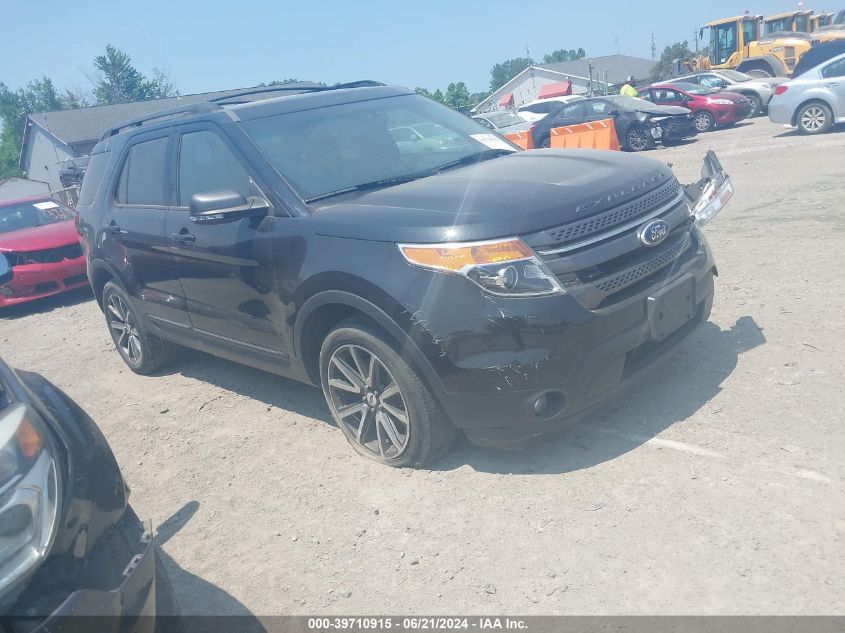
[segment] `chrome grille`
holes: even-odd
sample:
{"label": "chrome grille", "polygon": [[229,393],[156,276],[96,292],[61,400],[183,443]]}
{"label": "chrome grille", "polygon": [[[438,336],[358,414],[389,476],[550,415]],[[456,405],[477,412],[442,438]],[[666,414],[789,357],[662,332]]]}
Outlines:
{"label": "chrome grille", "polygon": [[75,243],[57,248],[38,251],[24,252],[10,252],[6,254],[12,267],[17,266],[31,264],[35,264],[56,263],[67,260],[75,259],[82,256],[82,251],[79,243]]}

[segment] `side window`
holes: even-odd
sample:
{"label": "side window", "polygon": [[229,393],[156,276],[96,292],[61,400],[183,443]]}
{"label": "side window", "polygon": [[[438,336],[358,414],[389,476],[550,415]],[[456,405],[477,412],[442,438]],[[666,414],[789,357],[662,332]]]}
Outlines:
{"label": "side window", "polygon": [[708,75],[699,77],[699,82],[702,86],[709,87],[718,87],[718,83],[715,77]]}
{"label": "side window", "polygon": [[590,115],[600,115],[608,113],[611,108],[607,102],[601,101],[596,101],[588,103],[588,111]]}
{"label": "side window", "polygon": [[179,206],[187,207],[193,194],[215,190],[233,190],[247,197],[251,195],[250,178],[241,163],[219,136],[213,132],[204,130],[182,134],[179,156],[178,174],[179,192]]}
{"label": "side window", "polygon": [[132,145],[123,166],[117,193],[117,202],[120,204],[138,206],[167,206],[168,197],[165,183],[166,163],[169,138],[165,137],[143,142]]}
{"label": "side window", "polygon": [[836,61],[823,68],[821,72],[823,77],[828,78],[837,77],[841,77],[845,76],[845,59],[841,59]]}
{"label": "side window", "polygon": [[558,112],[557,117],[559,119],[572,118],[576,118],[583,115],[583,109],[581,103],[576,103],[564,107]]}

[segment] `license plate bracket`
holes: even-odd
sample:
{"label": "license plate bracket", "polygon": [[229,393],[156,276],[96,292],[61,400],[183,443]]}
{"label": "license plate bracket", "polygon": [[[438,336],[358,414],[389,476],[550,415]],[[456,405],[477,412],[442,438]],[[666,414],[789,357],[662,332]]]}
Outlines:
{"label": "license plate bracket", "polygon": [[652,338],[657,341],[663,340],[691,320],[695,313],[695,278],[691,275],[686,275],[647,298],[647,314],[651,330]]}

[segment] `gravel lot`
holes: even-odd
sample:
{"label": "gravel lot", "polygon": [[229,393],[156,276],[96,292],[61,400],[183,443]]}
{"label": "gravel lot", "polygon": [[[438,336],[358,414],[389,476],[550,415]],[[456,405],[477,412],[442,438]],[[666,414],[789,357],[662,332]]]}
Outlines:
{"label": "gravel lot", "polygon": [[845,303],[842,264],[845,247],[843,130],[817,138],[801,137],[762,118],[650,155],[672,163],[682,182],[696,179],[705,149],[715,149],[737,187],[734,200],[708,229],[720,272],[712,318],[649,383],[568,433],[522,453],[478,449],[463,441],[430,471],[390,470],[358,457],[333,425],[319,390],[187,350],[180,362],[157,378],[132,375],[114,351],[101,314],[86,291],[0,314],[0,353],[11,365],[43,373],[77,400],[101,425],[133,490],[132,502],[141,516],[152,517],[182,609],[188,613],[245,614],[382,613],[669,614],[845,614],[845,464]]}

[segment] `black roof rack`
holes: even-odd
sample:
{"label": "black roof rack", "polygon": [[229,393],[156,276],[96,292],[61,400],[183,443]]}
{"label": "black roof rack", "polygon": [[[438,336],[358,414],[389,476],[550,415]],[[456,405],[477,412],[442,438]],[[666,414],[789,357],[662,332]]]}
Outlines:
{"label": "black roof rack", "polygon": [[349,88],[385,86],[380,82],[369,80],[361,80],[329,86],[312,86],[280,85],[251,88],[205,101],[151,113],[127,120],[109,128],[101,135],[100,140],[113,136],[125,129],[141,126],[146,123],[169,117],[186,116],[221,110],[224,105],[235,105],[255,101],[255,99],[249,99],[228,103],[221,102],[253,95],[277,92],[318,92]]}
{"label": "black roof rack", "polygon": [[168,117],[181,115],[186,116],[214,111],[223,108],[218,104],[207,102],[199,102],[197,103],[181,106],[144,115],[127,120],[109,128],[104,132],[100,138],[101,141],[111,136],[118,134],[122,130],[133,127],[138,127],[148,122]]}
{"label": "black roof rack", "polygon": [[[269,86],[252,88],[208,100],[212,103],[218,103],[246,96],[276,92],[318,92],[349,88],[368,87],[376,87],[386,85],[380,82],[369,80],[359,80],[359,81],[337,84],[330,86],[300,86],[284,84]],[[235,105],[252,101],[251,99],[246,101],[230,103],[225,105]]]}

